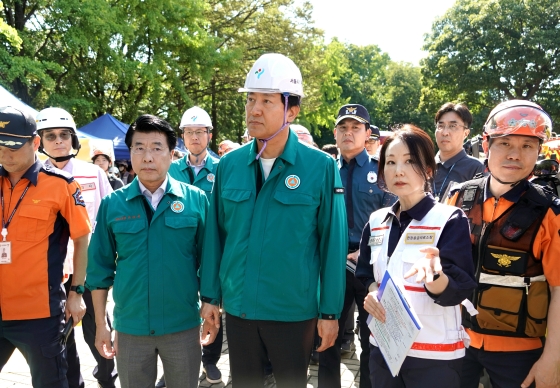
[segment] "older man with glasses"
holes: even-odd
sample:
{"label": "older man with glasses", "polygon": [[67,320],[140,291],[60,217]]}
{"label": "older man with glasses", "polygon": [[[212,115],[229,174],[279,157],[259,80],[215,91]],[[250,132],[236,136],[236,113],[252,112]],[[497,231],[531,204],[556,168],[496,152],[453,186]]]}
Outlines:
{"label": "older man with glasses", "polygon": [[462,104],[455,104],[450,102],[443,105],[436,114],[435,119],[436,140],[439,150],[435,157],[437,168],[434,178],[434,183],[433,192],[437,200],[442,200],[450,182],[461,183],[471,179],[478,173],[484,172],[485,168],[482,162],[475,158],[467,155],[463,147],[463,143],[470,133],[470,127],[472,123],[472,116],[466,105]]}
{"label": "older man with glasses", "polygon": [[[142,115],[128,129],[125,141],[131,152],[131,163],[138,176],[131,184],[109,195],[102,200],[88,253],[87,285],[92,291],[97,327],[95,346],[103,356],[110,359],[116,356],[121,388],[153,388],[157,377],[157,355],[162,359],[167,387],[197,387],[201,359],[200,344],[199,285],[197,272],[201,258],[202,244],[208,201],[201,190],[173,179],[168,173],[177,139],[174,129],[165,121],[152,115]],[[104,320],[108,291],[113,286],[115,339],[111,343],[111,334]],[[218,332],[211,327],[213,340]]]}
{"label": "older man with glasses", "polygon": [[212,191],[214,180],[215,171],[219,160],[211,156],[208,150],[208,145],[212,138],[212,122],[210,117],[206,111],[196,106],[189,109],[184,113],[179,127],[188,152],[182,159],[173,162],[169,171],[170,175],[176,179],[185,183],[194,185],[203,190],[208,197]]}

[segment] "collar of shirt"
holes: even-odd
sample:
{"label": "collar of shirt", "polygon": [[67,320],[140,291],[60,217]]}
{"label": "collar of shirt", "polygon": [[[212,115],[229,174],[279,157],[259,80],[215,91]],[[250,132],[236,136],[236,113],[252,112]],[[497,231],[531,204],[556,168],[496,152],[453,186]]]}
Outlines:
{"label": "collar of shirt", "polygon": [[[218,159],[214,158],[209,152],[209,150],[207,150],[207,154],[204,160],[204,165],[200,168],[205,168],[212,172],[212,169],[213,165],[217,163]],[[191,166],[190,162],[188,158],[189,154],[188,153],[181,159],[180,164],[180,170],[184,170]]]}
{"label": "collar of shirt", "polygon": [[[431,209],[435,206],[437,202],[431,194],[432,193],[427,193],[425,197],[419,202],[410,209],[401,212],[401,219],[405,218],[414,219],[418,221],[422,220]],[[400,202],[398,200],[391,208],[387,215],[383,221],[386,222],[389,217],[392,216],[396,218],[396,214],[400,206]]]}
{"label": "collar of shirt", "polygon": [[194,168],[199,168],[199,169],[203,168],[206,164],[207,160],[209,156],[209,153],[207,152],[205,157],[201,162],[199,165],[195,165],[190,162],[189,156],[188,152],[187,155],[185,157],[187,165]]}
{"label": "collar of shirt", "polygon": [[[175,197],[179,197],[183,196],[183,192],[181,186],[181,182],[172,178],[168,173],[166,178],[169,183],[165,191],[165,194],[169,194]],[[138,196],[142,196],[143,194],[141,191],[139,179],[135,179],[135,180],[131,182],[128,186],[128,190],[126,200],[129,201],[133,199]]]}
{"label": "collar of shirt", "polygon": [[52,163],[50,159],[47,159],[44,164],[47,165],[49,165],[55,168],[57,168],[68,173],[72,175],[73,171],[73,167],[74,161],[72,157],[71,159],[69,159],[65,166],[61,169],[57,167]]}
{"label": "collar of shirt", "polygon": [[435,157],[436,164],[440,164],[444,166],[446,168],[451,168],[455,163],[464,158],[468,156],[463,148],[461,151],[451,158],[442,163],[439,150]]}
{"label": "collar of shirt", "polygon": [[[297,135],[296,133],[288,129],[283,129],[289,131],[289,135],[282,153],[278,158],[282,159],[283,161],[293,165],[295,164],[297,155],[297,148],[299,143]],[[250,151],[248,154],[248,158],[247,165],[251,165],[253,163],[257,161],[256,158],[258,151],[257,143],[258,139],[254,138],[250,145]],[[302,143],[301,143],[304,146],[308,146]]]}
{"label": "collar of shirt", "polygon": [[[507,192],[501,197],[510,202],[517,203],[526,190],[528,189],[529,183],[527,180],[523,180],[516,185]],[[484,193],[484,201],[494,197],[489,188],[490,176],[488,176],[485,184]]]}
{"label": "collar of shirt", "polygon": [[[368,151],[364,148],[361,153],[360,153],[353,159],[356,159],[356,164],[361,167],[363,167],[371,157],[367,152]],[[338,165],[339,163],[339,168],[341,168],[345,166],[349,166],[345,159],[341,156],[339,156]]]}
{"label": "collar of shirt", "polygon": [[167,175],[165,179],[158,189],[153,193],[152,193],[141,183],[139,179],[138,180],[139,189],[142,194],[146,197],[151,204],[152,207],[155,211],[157,208],[159,203],[165,194],[167,186],[168,180]]}
{"label": "collar of shirt", "polygon": [[[36,157],[35,156],[35,161],[33,165],[23,174],[22,178],[26,178],[27,179],[35,186],[37,185],[38,177],[39,172],[43,166],[42,162]],[[0,165],[0,176],[5,177],[9,177],[9,173],[2,167]]]}

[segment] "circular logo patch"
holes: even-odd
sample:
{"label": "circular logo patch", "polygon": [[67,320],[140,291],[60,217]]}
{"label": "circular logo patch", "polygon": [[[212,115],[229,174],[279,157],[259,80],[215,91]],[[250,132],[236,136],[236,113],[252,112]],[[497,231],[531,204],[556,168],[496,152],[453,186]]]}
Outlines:
{"label": "circular logo patch", "polygon": [[174,201],[171,205],[171,210],[176,213],[180,213],[184,210],[184,206],[182,202],[178,201]]}
{"label": "circular logo patch", "polygon": [[290,175],[286,178],[285,183],[286,187],[290,189],[295,189],[299,187],[300,183],[300,178],[296,175]]}
{"label": "circular logo patch", "polygon": [[377,180],[377,174],[373,171],[369,171],[367,175],[367,181],[370,183],[375,183]]}
{"label": "circular logo patch", "polygon": [[207,180],[210,182],[214,182],[215,178],[215,175],[211,173],[207,175]]}

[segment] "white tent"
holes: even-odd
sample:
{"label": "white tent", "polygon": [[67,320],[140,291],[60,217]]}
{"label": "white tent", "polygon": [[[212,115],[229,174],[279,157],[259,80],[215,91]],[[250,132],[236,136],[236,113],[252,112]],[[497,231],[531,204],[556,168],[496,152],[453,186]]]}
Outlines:
{"label": "white tent", "polygon": [[24,103],[0,85],[0,106],[12,106],[21,110],[25,110],[29,113],[35,117],[39,113],[36,110]]}

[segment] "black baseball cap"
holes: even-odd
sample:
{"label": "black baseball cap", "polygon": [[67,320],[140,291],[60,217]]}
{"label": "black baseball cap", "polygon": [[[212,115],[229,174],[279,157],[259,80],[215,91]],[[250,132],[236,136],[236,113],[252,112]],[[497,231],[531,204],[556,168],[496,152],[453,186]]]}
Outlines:
{"label": "black baseball cap", "polygon": [[0,146],[7,147],[13,149],[19,149],[30,139],[36,136],[37,132],[36,128],[37,128],[35,119],[27,112],[11,106],[0,107]]}
{"label": "black baseball cap", "polygon": [[380,137],[380,131],[378,127],[374,125],[370,125],[371,134],[369,138],[369,140],[378,140]]}
{"label": "black baseball cap", "polygon": [[368,128],[370,123],[370,116],[366,108],[359,104],[348,104],[341,107],[336,118],[335,125],[337,125],[343,120],[347,118],[351,118],[366,124],[366,128]]}

